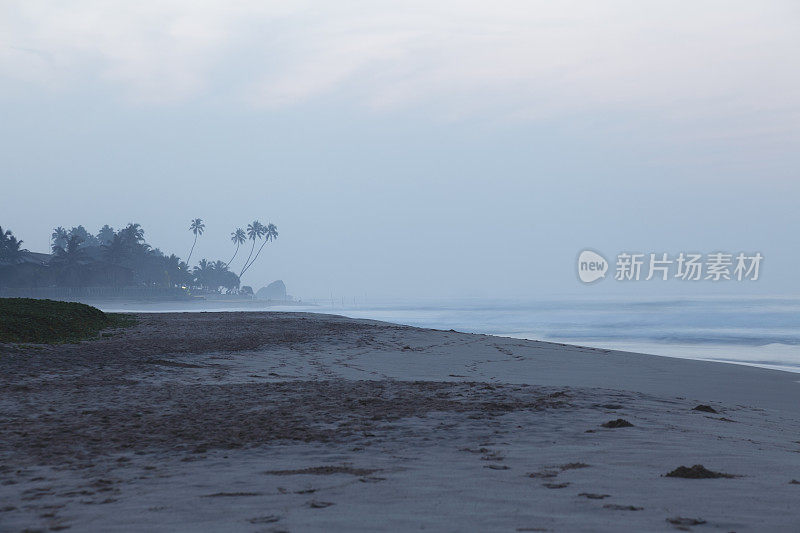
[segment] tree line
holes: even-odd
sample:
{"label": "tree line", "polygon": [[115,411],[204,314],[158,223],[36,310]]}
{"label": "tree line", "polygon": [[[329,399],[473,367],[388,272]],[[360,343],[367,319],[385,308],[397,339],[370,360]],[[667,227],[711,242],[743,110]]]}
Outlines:
{"label": "tree line", "polygon": [[[51,254],[46,264],[37,265],[35,261],[25,259],[35,255],[21,248],[22,241],[17,239],[10,230],[0,229],[0,276],[17,280],[17,286],[29,279],[30,283],[70,287],[134,285],[171,288],[178,287],[206,291],[234,293],[252,293],[252,289],[240,285],[242,277],[257,260],[266,244],[278,237],[277,227],[271,223],[265,225],[256,220],[247,225],[247,229],[237,228],[230,234],[234,249],[230,261],[200,259],[195,266],[189,266],[198,239],[206,228],[201,218],[192,219],[189,230],[194,236],[186,262],[174,254],[166,254],[146,242],[144,229],[136,222],[117,230],[106,224],[93,234],[80,225],[69,229],[59,226],[51,234]],[[249,253],[237,274],[230,269],[232,263],[247,240],[252,240]]]}

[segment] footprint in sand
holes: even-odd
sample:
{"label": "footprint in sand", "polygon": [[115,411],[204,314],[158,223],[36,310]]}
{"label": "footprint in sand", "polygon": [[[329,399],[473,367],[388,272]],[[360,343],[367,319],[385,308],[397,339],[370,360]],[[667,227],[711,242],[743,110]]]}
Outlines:
{"label": "footprint in sand", "polygon": [[629,511],[636,511],[643,510],[643,507],[638,507],[630,505],[609,504],[605,504],[603,508],[612,510]]}
{"label": "footprint in sand", "polygon": [[587,468],[591,466],[591,465],[581,462],[570,462],[572,463],[567,463],[559,466],[558,468],[563,471],[570,470]]}
{"label": "footprint in sand", "polygon": [[666,521],[671,524],[678,526],[688,526],[701,525],[706,523],[705,519],[697,518],[673,517],[675,518],[667,518]]}
{"label": "footprint in sand", "polygon": [[546,470],[542,471],[530,473],[529,472],[528,477],[533,478],[554,478],[558,476],[558,472]]}
{"label": "footprint in sand", "polygon": [[586,493],[579,493],[578,496],[587,497],[585,498],[592,499],[604,499],[611,496],[608,494]]}
{"label": "footprint in sand", "polygon": [[326,508],[334,505],[334,503],[330,502],[328,502],[313,500],[307,503],[307,505],[311,508],[318,509],[322,508]]}
{"label": "footprint in sand", "polygon": [[266,515],[264,516],[256,517],[249,519],[249,522],[253,524],[262,524],[273,523],[278,521],[282,518],[277,515]]}

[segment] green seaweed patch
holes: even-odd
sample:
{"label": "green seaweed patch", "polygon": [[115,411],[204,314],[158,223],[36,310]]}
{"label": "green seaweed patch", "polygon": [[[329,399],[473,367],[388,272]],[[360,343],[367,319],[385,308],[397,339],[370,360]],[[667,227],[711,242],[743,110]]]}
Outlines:
{"label": "green seaweed patch", "polygon": [[[0,298],[0,343],[18,343],[51,344],[74,342],[97,337],[103,329],[131,327],[137,321],[132,315],[111,313],[105,313],[94,307],[80,303],[24,298]],[[105,332],[104,336],[111,332]]]}

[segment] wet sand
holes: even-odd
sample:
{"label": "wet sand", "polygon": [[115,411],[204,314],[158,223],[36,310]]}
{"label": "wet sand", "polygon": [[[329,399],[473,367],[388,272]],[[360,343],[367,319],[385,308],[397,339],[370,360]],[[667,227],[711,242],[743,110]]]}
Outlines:
{"label": "wet sand", "polygon": [[[373,531],[377,530],[492,531],[667,531],[701,528],[725,531],[797,531],[800,526],[800,479],[800,386],[795,375],[776,371],[410,327],[315,314],[250,312],[142,314],[136,327],[72,346],[0,346],[0,530],[149,531]],[[699,465],[734,477],[691,479],[665,476],[679,467]]]}

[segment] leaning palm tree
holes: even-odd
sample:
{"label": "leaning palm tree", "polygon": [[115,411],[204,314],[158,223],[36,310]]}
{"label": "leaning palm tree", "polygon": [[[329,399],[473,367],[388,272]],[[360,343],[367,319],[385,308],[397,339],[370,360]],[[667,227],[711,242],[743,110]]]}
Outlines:
{"label": "leaning palm tree", "polygon": [[226,263],[228,267],[235,258],[237,254],[241,244],[245,242],[247,237],[245,232],[242,228],[238,228],[233,232],[231,234],[231,241],[236,244],[236,248],[234,253],[230,261]]}
{"label": "leaning palm tree", "polygon": [[198,235],[202,235],[205,227],[201,218],[197,218],[193,219],[190,225],[190,230],[194,235],[194,239],[192,247],[186,261],[188,264],[192,254],[197,241]]}
{"label": "leaning palm tree", "polygon": [[263,227],[263,235],[265,236],[264,241],[253,259],[245,269],[245,273],[253,263],[254,264],[267,242],[271,242],[278,237],[278,233],[277,228],[274,224],[270,223],[267,226]]}
{"label": "leaning palm tree", "polygon": [[254,221],[247,226],[247,234],[249,239],[253,241],[250,252],[239,275],[240,279],[245,270],[246,270],[253,253],[256,240],[261,238],[265,231],[265,227],[257,220]]}

